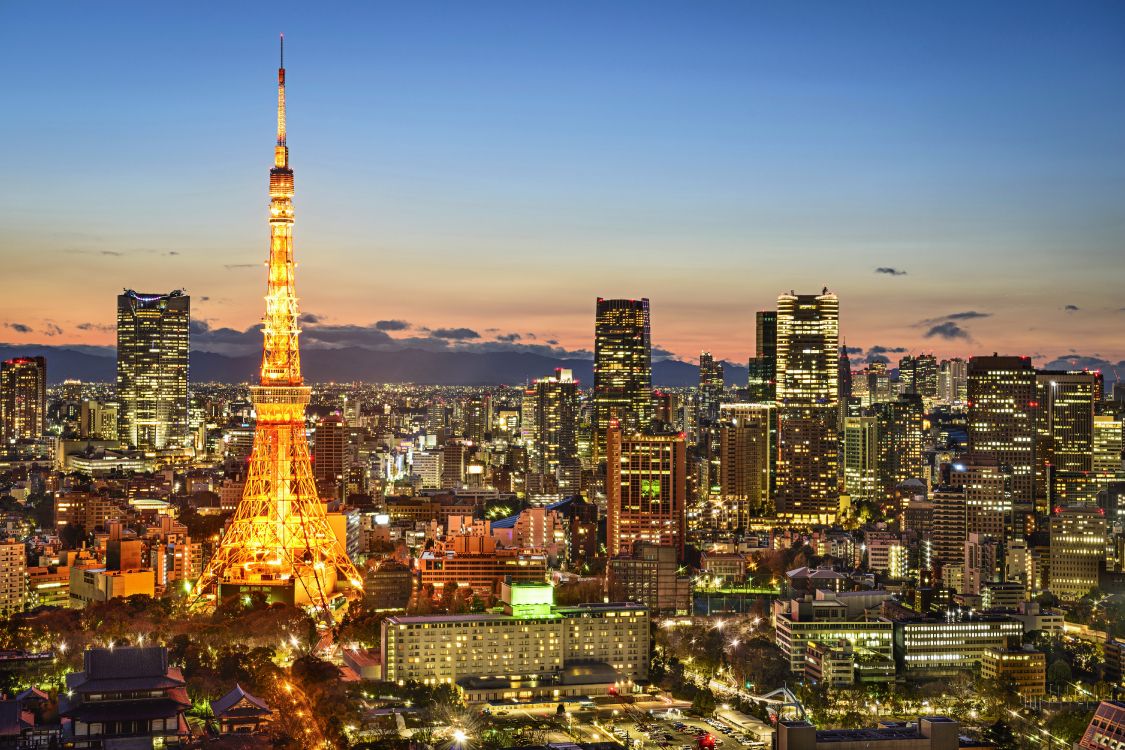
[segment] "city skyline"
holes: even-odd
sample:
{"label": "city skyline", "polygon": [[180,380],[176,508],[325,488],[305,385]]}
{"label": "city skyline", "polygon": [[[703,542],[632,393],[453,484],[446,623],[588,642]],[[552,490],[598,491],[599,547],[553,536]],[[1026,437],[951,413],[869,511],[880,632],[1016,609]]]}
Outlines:
{"label": "city skyline", "polygon": [[[654,355],[694,361],[702,349],[739,364],[754,354],[754,313],[773,307],[779,291],[811,292],[826,285],[841,298],[841,336],[859,357],[933,351],[940,357],[990,353],[1029,354],[1039,366],[1071,354],[1077,367],[1122,361],[1119,253],[1125,237],[1113,200],[1125,169],[1112,155],[1125,145],[1124,48],[1110,30],[1123,11],[1106,3],[1077,18],[1056,4],[1037,4],[1022,16],[956,6],[939,15],[901,9],[868,19],[820,5],[815,12],[727,6],[703,19],[666,6],[648,15],[626,5],[602,12],[502,11],[503,5],[431,15],[399,9],[349,20],[289,10],[291,52],[300,62],[291,85],[292,135],[301,148],[308,198],[301,198],[305,345],[483,351],[508,349],[587,357],[593,352],[591,316],[597,296],[651,298]],[[0,300],[1,340],[9,345],[111,345],[114,298],[123,287],[150,290],[185,287],[194,298],[193,349],[248,354],[260,344],[254,278],[264,263],[254,170],[266,161],[262,62],[275,56],[276,33],[241,8],[220,29],[170,10],[121,7],[55,24],[48,60],[19,80],[11,96],[26,116],[0,124],[0,134],[25,146],[9,154],[10,183],[22,186],[0,209],[6,265],[22,281]],[[7,30],[40,28],[48,20],[33,8],[5,8]],[[502,21],[511,31],[488,53],[472,45],[474,34]],[[0,56],[28,56],[28,36],[8,32]],[[961,54],[941,66],[934,57],[951,32]],[[66,310],[46,310],[41,303],[55,293],[70,300]],[[58,200],[62,178],[82,201]],[[136,34],[145,23],[163,24],[167,34]],[[1038,54],[1047,39],[1065,63]],[[636,39],[621,39],[626,23],[638,26]],[[1022,34],[989,35],[1009,23]],[[80,65],[96,52],[96,70]]]}

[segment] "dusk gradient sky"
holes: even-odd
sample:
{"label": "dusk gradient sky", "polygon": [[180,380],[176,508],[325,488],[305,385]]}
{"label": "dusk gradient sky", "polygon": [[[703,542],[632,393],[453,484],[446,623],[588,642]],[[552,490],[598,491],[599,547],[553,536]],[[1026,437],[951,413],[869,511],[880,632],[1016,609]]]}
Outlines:
{"label": "dusk gradient sky", "polygon": [[1125,360],[1125,4],[1121,2],[740,2],[107,3],[0,3],[0,66],[6,77],[0,119],[0,342],[112,345],[115,296],[125,286],[149,293],[183,287],[192,295],[193,316],[211,328],[245,329],[261,318],[267,245],[267,177],[272,158],[278,32],[285,32],[291,161],[296,174],[296,246],[301,307],[329,327],[406,321],[396,337],[432,338],[434,329],[471,329],[470,346],[498,340],[591,350],[595,297],[650,297],[654,344],[688,360],[704,348],[737,362],[752,354],[754,310],[772,307],[780,291],[817,292],[824,284],[840,295],[842,330],[849,345],[959,355],[986,352]]}

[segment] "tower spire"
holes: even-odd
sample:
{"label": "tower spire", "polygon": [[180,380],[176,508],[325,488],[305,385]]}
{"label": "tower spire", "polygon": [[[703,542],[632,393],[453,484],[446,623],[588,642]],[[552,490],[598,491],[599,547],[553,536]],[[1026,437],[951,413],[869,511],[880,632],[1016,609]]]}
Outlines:
{"label": "tower spire", "polygon": [[295,265],[293,255],[294,179],[285,142],[285,70],[282,56],[278,76],[278,128],[274,167],[269,170],[269,218],[270,238],[267,287],[263,325],[263,352],[260,382],[250,388],[257,419],[242,499],[219,546],[195,587],[200,595],[213,593],[217,600],[249,590],[264,592],[270,601],[314,605],[327,620],[332,616],[329,604],[339,582],[345,588],[362,589],[361,577],[332,531],[317,492],[305,430],[305,414],[312,390],[302,382],[299,351],[299,310],[295,287]]}
{"label": "tower spire", "polygon": [[280,65],[278,71],[278,97],[277,120],[277,146],[275,154],[275,167],[287,167],[286,130],[285,74],[284,59],[284,38],[283,33],[280,38]]}

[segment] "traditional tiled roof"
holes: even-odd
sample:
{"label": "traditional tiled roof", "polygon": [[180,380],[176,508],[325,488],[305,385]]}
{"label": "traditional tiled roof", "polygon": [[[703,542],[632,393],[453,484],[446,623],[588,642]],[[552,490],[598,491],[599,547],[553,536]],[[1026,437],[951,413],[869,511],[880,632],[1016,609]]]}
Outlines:
{"label": "traditional tiled roof", "polygon": [[66,679],[68,688],[78,693],[125,692],[140,690],[171,689],[185,685],[181,670],[168,665],[166,648],[161,647],[90,649],[84,655],[84,671],[67,674]]}
{"label": "traditional tiled roof", "polygon": [[[213,714],[217,717],[233,715],[246,716],[258,716],[273,713],[264,701],[246,692],[237,682],[233,689],[221,698],[210,703]],[[235,707],[244,700],[250,705]]]}

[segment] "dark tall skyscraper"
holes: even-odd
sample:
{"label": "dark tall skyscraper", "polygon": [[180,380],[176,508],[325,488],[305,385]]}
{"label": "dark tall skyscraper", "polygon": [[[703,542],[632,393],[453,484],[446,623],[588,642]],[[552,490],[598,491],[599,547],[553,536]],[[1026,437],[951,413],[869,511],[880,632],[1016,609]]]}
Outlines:
{"label": "dark tall skyscraper", "polygon": [[625,434],[633,433],[649,426],[652,418],[652,379],[649,299],[608,299],[598,298],[596,312],[593,411],[593,451],[595,460],[603,456],[607,430],[612,420],[618,420]]}
{"label": "dark tall skyscraper", "polygon": [[15,357],[0,363],[0,438],[5,444],[20,440],[35,440],[41,437],[45,429],[46,403],[46,363],[44,357]]}
{"label": "dark tall skyscraper", "polygon": [[994,356],[973,357],[968,364],[968,428],[970,447],[974,453],[984,454],[1011,471],[1013,498],[1021,502],[1033,502],[1035,498],[1034,474],[1035,458],[1036,375],[1028,357]]}
{"label": "dark tall skyscraper", "polygon": [[757,402],[774,401],[776,396],[777,360],[777,312],[773,310],[756,312],[756,356],[749,360],[748,373],[748,388],[750,400]]}
{"label": "dark tall skyscraper", "polygon": [[699,378],[699,402],[700,410],[697,416],[700,422],[713,422],[717,420],[719,407],[724,389],[724,381],[723,366],[721,362],[716,361],[710,352],[704,351],[700,355]]}
{"label": "dark tall skyscraper", "polygon": [[178,290],[165,294],[142,294],[129,290],[117,297],[117,398],[119,402],[119,440],[131,446],[146,450],[180,449],[190,445],[188,422],[188,371],[190,298]]}

